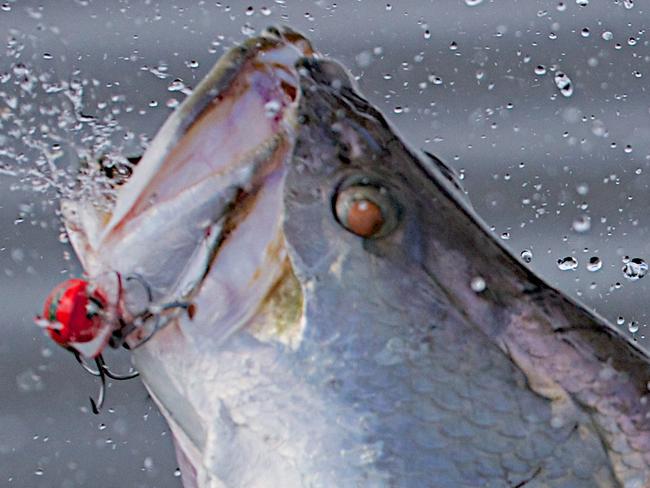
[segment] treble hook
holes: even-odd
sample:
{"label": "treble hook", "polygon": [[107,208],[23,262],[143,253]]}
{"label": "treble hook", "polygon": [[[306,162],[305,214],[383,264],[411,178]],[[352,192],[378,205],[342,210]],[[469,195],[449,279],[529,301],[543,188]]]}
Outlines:
{"label": "treble hook", "polygon": [[119,375],[112,372],[106,364],[101,354],[97,356],[96,361],[100,370],[103,370],[106,375],[111,379],[121,381],[133,379],[139,375],[139,371],[134,371],[125,375]]}
{"label": "treble hook", "polygon": [[[128,349],[134,349],[140,347],[150,340],[155,334],[159,330],[166,326],[172,318],[167,317],[163,318],[160,314],[153,314],[149,312],[147,318],[155,317],[155,322],[148,335],[142,339],[136,344]],[[194,306],[191,302],[179,301],[172,301],[164,304],[160,306],[160,311],[163,312],[175,309],[181,309],[187,311],[191,318],[194,312]]]}
{"label": "treble hook", "polygon": [[91,397],[90,398],[91,407],[94,414],[98,415],[100,410],[103,405],[105,397],[106,385],[106,380],[105,373],[102,367],[102,363],[99,358],[99,355],[95,360],[97,366],[101,384],[97,402]]}
{"label": "treble hook", "polygon": [[[159,330],[168,324],[172,318],[168,315],[164,316],[163,313],[176,309],[186,310],[191,318],[194,313],[194,305],[190,302],[176,300],[156,306],[151,306],[153,299],[153,292],[146,280],[140,274],[134,273],[124,277],[124,281],[135,281],[141,284],[144,289],[149,306],[139,313],[128,323],[119,318],[121,327],[113,332],[109,342],[110,346],[116,348],[120,346],[130,349],[139,347],[145,343]],[[115,373],[109,368],[101,353],[94,358],[96,369],[92,368],[75,348],[67,347],[77,361],[85,371],[93,376],[100,378],[100,390],[96,400],[91,397],[90,401],[93,413],[98,414],[102,407],[106,396],[106,378],[120,381],[132,379],[140,374],[136,371],[122,375]],[[131,347],[126,343],[125,338],[132,332],[140,327],[138,323],[142,324],[151,319],[155,319],[147,336]],[[96,303],[99,309],[102,303]]]}
{"label": "treble hook", "polygon": [[101,382],[100,391],[96,403],[92,396],[90,399],[91,407],[94,414],[99,414],[104,402],[106,387],[106,377],[120,381],[132,379],[138,376],[139,372],[135,371],[125,375],[119,375],[112,372],[106,364],[102,355],[100,353],[95,359],[95,363],[97,367],[97,370],[92,369],[83,359],[77,351],[72,350],[74,356],[85,371],[92,375],[100,378]]}
{"label": "treble hook", "polygon": [[148,302],[151,303],[153,300],[153,294],[150,286],[142,276],[138,273],[132,273],[124,277],[126,281],[130,281],[134,280],[140,283],[144,288],[147,295]]}
{"label": "treble hook", "polygon": [[99,371],[94,370],[89,366],[87,365],[81,356],[80,353],[72,348],[69,348],[69,350],[74,356],[77,361],[82,367],[86,372],[94,376],[100,376],[100,375]]}

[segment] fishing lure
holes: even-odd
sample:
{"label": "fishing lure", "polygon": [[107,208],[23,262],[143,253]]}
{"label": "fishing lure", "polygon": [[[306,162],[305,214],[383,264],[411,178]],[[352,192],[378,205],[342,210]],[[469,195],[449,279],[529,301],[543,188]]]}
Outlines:
{"label": "fishing lure", "polygon": [[[97,400],[90,398],[93,413],[98,414],[104,402],[106,386],[106,377],[116,380],[128,380],[138,376],[138,372],[134,371],[125,375],[116,374],[107,365],[102,354],[106,346],[114,348],[124,347],[130,349],[141,346],[158,330],[168,323],[168,317],[163,317],[167,311],[175,309],[192,310],[189,303],[176,301],[159,306],[151,305],[153,301],[150,287],[140,275],[133,274],[128,276],[123,280],[119,273],[110,273],[93,280],[75,278],[64,281],[55,287],[46,298],[41,316],[36,316],[35,323],[44,328],[50,337],[58,344],[73,354],[75,358],[87,373],[100,378],[101,385]],[[124,301],[125,289],[124,282],[138,283],[144,291],[148,305],[145,309],[136,314],[130,312]],[[87,364],[86,359],[94,359],[96,370]],[[125,339],[132,334],[136,337],[129,344]]]}

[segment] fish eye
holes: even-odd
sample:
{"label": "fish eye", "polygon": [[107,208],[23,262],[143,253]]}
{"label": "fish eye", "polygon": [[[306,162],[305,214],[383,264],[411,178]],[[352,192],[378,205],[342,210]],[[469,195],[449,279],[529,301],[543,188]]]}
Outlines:
{"label": "fish eye", "polygon": [[346,230],[363,238],[372,238],[383,237],[389,233],[396,227],[398,220],[398,209],[396,204],[389,194],[388,190],[382,186],[369,183],[362,180],[341,188],[334,197],[334,209],[337,220]]}

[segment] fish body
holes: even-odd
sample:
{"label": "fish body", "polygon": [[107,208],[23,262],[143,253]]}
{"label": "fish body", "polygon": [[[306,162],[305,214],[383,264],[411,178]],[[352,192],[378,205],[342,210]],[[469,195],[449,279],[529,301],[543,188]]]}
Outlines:
{"label": "fish body", "polygon": [[[650,408],[647,401],[650,363],[646,355],[610,325],[546,285],[503,249],[471,208],[448,166],[411,148],[376,108],[363,98],[348,72],[334,61],[320,57],[305,38],[288,29],[272,29],[230,52],[167,121],[127,183],[120,188],[112,212],[97,211],[87,202],[66,202],[64,214],[70,237],[89,275],[137,273],[150,288],[154,304],[182,299],[193,304],[193,314],[176,313],[143,345],[137,331],[129,337],[134,363],[173,432],[185,487],[478,487],[650,487]],[[126,292],[127,310],[146,307],[141,294]]]}

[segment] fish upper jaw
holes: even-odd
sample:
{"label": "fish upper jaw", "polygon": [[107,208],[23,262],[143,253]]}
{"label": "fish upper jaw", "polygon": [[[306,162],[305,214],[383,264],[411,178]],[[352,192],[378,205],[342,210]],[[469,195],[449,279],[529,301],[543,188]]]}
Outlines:
{"label": "fish upper jaw", "polygon": [[[142,235],[141,242],[153,240],[157,231],[148,227],[161,221],[160,217],[170,218],[170,214],[194,221],[215,218],[214,214],[205,217],[206,209],[200,216],[193,213],[205,199],[252,184],[272,149],[282,139],[289,139],[296,123],[294,115],[300,93],[298,75],[294,65],[299,58],[315,54],[308,41],[290,30],[269,29],[259,37],[247,41],[226,54],[162,126],[127,182],[115,190],[115,202],[111,208],[98,208],[92,200],[64,201],[62,205],[64,220],[72,243],[88,274],[99,272],[115,263],[115,253],[124,251],[120,241],[130,238],[128,246],[131,253],[136,245],[133,235]],[[211,185],[200,185],[212,179]],[[128,268],[126,264],[117,267]]]}
{"label": "fish upper jaw", "polygon": [[148,209],[173,198],[209,177],[216,176],[221,180],[226,179],[251,158],[250,154],[269,144],[270,140],[288,130],[293,123],[292,113],[295,109],[299,92],[298,76],[294,66],[295,62],[312,50],[300,41],[291,42],[270,34],[254,39],[250,39],[242,46],[232,49],[213,69],[161,128],[133,175],[121,191],[110,221],[103,230],[102,240],[120,236],[115,230]]}

